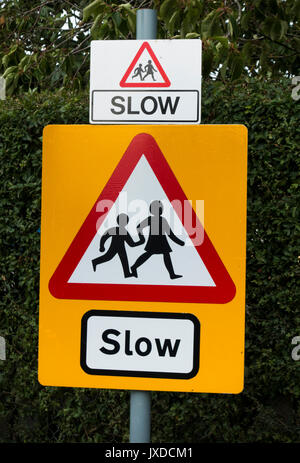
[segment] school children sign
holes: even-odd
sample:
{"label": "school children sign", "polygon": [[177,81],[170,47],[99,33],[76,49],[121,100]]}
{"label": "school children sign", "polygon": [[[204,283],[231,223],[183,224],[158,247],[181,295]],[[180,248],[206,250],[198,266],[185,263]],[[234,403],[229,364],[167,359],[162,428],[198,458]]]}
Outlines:
{"label": "school children sign", "polygon": [[182,124],[200,123],[201,111],[201,40],[128,40],[126,41],[91,41],[91,50],[90,81],[90,123],[95,124],[167,123]]}
{"label": "school children sign", "polygon": [[242,391],[243,385],[244,320],[245,304],[246,180],[247,148],[247,132],[245,127],[237,125],[120,126],[60,125],[45,127],[43,141],[43,155],[39,343],[39,380],[43,385],[100,388],[233,393]]}

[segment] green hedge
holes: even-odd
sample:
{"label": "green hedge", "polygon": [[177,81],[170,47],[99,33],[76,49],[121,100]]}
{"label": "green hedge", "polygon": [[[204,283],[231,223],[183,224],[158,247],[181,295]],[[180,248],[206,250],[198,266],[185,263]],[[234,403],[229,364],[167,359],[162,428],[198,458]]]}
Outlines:
{"label": "green hedge", "polygon": [[[291,358],[292,338],[300,334],[299,303],[299,163],[299,104],[291,98],[291,81],[283,81],[274,83],[254,81],[233,86],[204,82],[202,123],[244,123],[249,129],[248,221],[247,250],[246,360],[245,389],[240,395],[174,393],[152,392],[152,442],[190,443],[195,442],[299,442],[300,390],[299,363]],[[38,383],[37,374],[39,259],[39,244],[42,128],[49,123],[67,124],[88,123],[88,95],[57,94],[30,94],[0,102],[0,201],[1,205],[0,224],[0,321],[0,334],[6,338],[7,360],[0,362],[0,442],[26,443],[83,442],[128,442],[129,426],[129,391],[43,387]]]}

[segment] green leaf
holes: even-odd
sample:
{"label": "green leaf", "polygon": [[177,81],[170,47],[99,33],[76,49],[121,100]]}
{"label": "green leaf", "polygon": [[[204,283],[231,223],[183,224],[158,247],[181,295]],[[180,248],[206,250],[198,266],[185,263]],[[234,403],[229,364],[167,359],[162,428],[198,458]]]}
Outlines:
{"label": "green leaf", "polygon": [[100,29],[99,27],[98,39],[101,40],[105,39],[110,31],[110,24],[108,19],[104,19],[102,23]]}
{"label": "green leaf", "polygon": [[119,9],[120,11],[124,10],[126,13],[126,18],[129,28],[130,32],[133,34],[135,34],[136,26],[136,10],[129,4],[131,3],[126,3],[128,4],[120,5]]}
{"label": "green leaf", "polygon": [[177,28],[181,16],[181,12],[179,9],[175,11],[170,18],[170,19],[167,26],[170,34],[171,36],[174,35],[175,28]]}
{"label": "green leaf", "polygon": [[90,17],[94,17],[94,18],[101,12],[102,8],[106,6],[103,1],[104,0],[94,0],[93,2],[86,6],[83,10],[83,22],[86,22]]}
{"label": "green leaf", "polygon": [[97,40],[99,37],[99,32],[101,27],[102,19],[103,18],[102,14],[99,14],[95,19],[91,28],[90,32],[92,39]]}
{"label": "green leaf", "polygon": [[243,47],[241,52],[244,58],[245,62],[250,61],[250,59],[252,55],[252,53],[255,47],[251,42],[246,42]]}
{"label": "green leaf", "polygon": [[217,10],[213,10],[205,17],[201,23],[201,36],[204,38],[220,35],[222,34],[219,23],[218,18],[219,20],[219,13]]}
{"label": "green leaf", "polygon": [[235,18],[234,19],[233,15],[228,15],[229,19],[229,28],[230,34],[233,39],[236,39],[238,36],[238,27]]}
{"label": "green leaf", "polygon": [[14,45],[13,45],[7,54],[9,56],[16,52],[18,48],[18,45],[16,44]]}
{"label": "green leaf", "polygon": [[202,70],[203,76],[204,78],[208,77],[210,73],[212,70],[212,65],[214,58],[214,54],[212,48],[208,48],[203,51],[202,64],[203,72]]}
{"label": "green leaf", "polygon": [[3,75],[3,78],[7,78],[9,75],[14,74],[18,71],[18,66],[12,66],[8,68],[7,68]]}
{"label": "green leaf", "polygon": [[241,17],[241,22],[240,22],[242,29],[247,30],[249,30],[248,29],[250,25],[251,20],[253,17],[252,12],[250,9],[248,12],[244,13]]}
{"label": "green leaf", "polygon": [[282,24],[282,20],[281,22],[277,17],[274,21],[270,30],[270,36],[272,40],[280,40],[284,32]]}
{"label": "green leaf", "polygon": [[199,38],[200,36],[200,34],[193,32],[189,33],[187,33],[185,37],[187,39],[192,39]]}
{"label": "green leaf", "polygon": [[231,79],[232,81],[238,79],[241,75],[243,71],[244,65],[244,61],[242,56],[241,55],[237,55],[232,58],[230,72],[231,70]]}
{"label": "green leaf", "polygon": [[5,68],[7,68],[9,61],[9,55],[7,54],[3,56],[2,59],[2,63]]}
{"label": "green leaf", "polygon": [[228,59],[226,59],[222,65],[221,70],[219,71],[221,76],[224,81],[226,77],[226,72],[228,68]]}
{"label": "green leaf", "polygon": [[129,28],[133,35],[134,33],[135,35],[136,27],[136,23],[135,16],[133,16],[129,14],[128,13],[127,19],[127,23],[128,21]]}
{"label": "green leaf", "polygon": [[19,75],[17,74],[10,74],[6,80],[6,94],[7,96],[11,96],[17,86],[19,79]]}
{"label": "green leaf", "polygon": [[159,11],[159,15],[161,19],[162,19],[166,22],[170,19],[173,14],[176,9],[177,11],[177,2],[173,0],[164,0],[160,7]]}
{"label": "green leaf", "polygon": [[24,70],[25,66],[26,66],[30,63],[31,59],[31,55],[25,55],[21,60],[18,65],[19,69],[20,69]]}
{"label": "green leaf", "polygon": [[216,44],[217,56],[219,62],[223,62],[226,57],[227,57],[229,50],[229,42],[227,38],[225,37],[214,37],[213,39],[218,41],[217,46]]}

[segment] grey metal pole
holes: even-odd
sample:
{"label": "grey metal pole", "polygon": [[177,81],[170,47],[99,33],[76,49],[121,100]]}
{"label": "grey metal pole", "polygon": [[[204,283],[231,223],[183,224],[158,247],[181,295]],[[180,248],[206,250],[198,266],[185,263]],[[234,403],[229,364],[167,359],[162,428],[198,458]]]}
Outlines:
{"label": "grey metal pole", "polygon": [[136,21],[136,38],[137,40],[141,39],[148,40],[157,38],[157,14],[156,10],[148,9],[141,9],[137,10]]}
{"label": "grey metal pole", "polygon": [[[151,393],[146,391],[130,391],[130,443],[150,443],[151,429]],[[147,40],[156,39],[157,35],[157,13],[155,10],[147,9],[141,9],[137,11],[136,22],[136,39]]]}
{"label": "grey metal pole", "polygon": [[151,429],[151,393],[146,391],[131,391],[130,396],[130,443],[150,443]]}

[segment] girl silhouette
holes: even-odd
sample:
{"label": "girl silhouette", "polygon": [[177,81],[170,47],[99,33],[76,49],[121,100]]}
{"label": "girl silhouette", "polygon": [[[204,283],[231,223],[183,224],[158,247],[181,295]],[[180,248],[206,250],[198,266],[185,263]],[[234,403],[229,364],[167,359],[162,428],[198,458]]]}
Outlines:
{"label": "girl silhouette", "polygon": [[146,72],[147,73],[143,76],[142,80],[146,80],[144,79],[149,75],[151,75],[154,82],[156,79],[154,77],[154,73],[152,72],[157,72],[157,71],[152,64],[152,61],[150,60],[148,60],[148,64],[146,66],[145,64],[144,72]]}
{"label": "girl silhouette", "polygon": [[149,235],[147,243],[145,247],[145,252],[139,257],[131,268],[132,274],[133,276],[137,277],[137,268],[144,264],[153,254],[162,254],[163,258],[164,264],[169,273],[170,278],[175,279],[183,276],[175,274],[170,255],[172,251],[167,238],[169,238],[177,244],[183,246],[185,241],[180,240],[172,231],[166,219],[162,217],[163,207],[161,201],[156,200],[151,203],[149,209],[151,215],[144,220],[138,225],[137,230],[140,237],[140,243],[146,242],[143,233],[143,229],[149,226]]}

